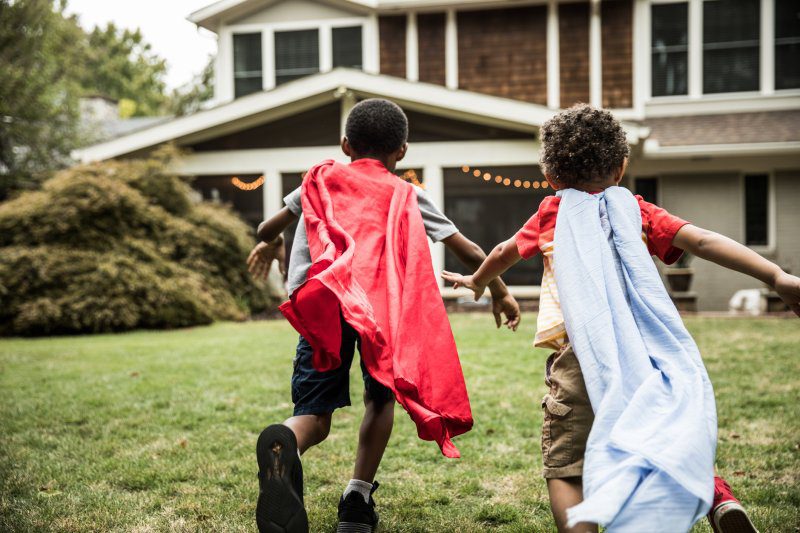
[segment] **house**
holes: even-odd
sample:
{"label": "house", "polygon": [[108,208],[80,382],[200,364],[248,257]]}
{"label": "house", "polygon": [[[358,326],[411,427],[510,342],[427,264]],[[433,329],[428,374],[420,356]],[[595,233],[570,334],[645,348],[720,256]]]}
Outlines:
{"label": "house", "polygon": [[[538,127],[558,110],[580,101],[610,108],[623,122],[633,154],[625,183],[642,196],[701,226],[725,233],[796,273],[800,270],[800,5],[794,0],[315,0],[221,0],[190,15],[189,20],[218,34],[214,106],[80,150],[75,156],[84,161],[141,155],[168,141],[191,150],[177,170],[196,177],[195,185],[207,197],[229,201],[252,224],[282,208],[282,197],[300,183],[303,171],[323,158],[343,158],[337,146],[348,110],[360,99],[380,96],[396,101],[408,112],[412,144],[401,170],[419,181],[462,231],[486,248],[512,234],[530,215],[543,197],[551,193],[538,167]],[[697,260],[691,296],[701,310],[723,310],[735,290],[759,286],[752,279]],[[542,263],[530,260],[515,267],[504,277],[518,295],[535,296]],[[435,269],[461,269],[440,245],[433,246]]]}

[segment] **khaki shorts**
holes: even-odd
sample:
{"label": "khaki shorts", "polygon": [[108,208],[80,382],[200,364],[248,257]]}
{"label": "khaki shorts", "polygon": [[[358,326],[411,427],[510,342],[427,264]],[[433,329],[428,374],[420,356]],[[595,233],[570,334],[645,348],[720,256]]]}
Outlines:
{"label": "khaki shorts", "polygon": [[583,376],[577,359],[569,343],[560,350],[550,355],[546,363],[545,382],[549,387],[549,392],[542,400],[544,415],[542,434],[543,477],[548,478],[557,478],[580,477],[582,473],[586,444],[593,420],[593,412],[585,386]]}

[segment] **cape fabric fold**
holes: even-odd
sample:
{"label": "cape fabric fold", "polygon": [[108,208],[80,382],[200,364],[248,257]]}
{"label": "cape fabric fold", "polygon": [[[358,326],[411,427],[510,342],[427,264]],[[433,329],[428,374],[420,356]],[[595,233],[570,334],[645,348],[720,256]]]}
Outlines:
{"label": "cape fabric fold", "polygon": [[581,367],[595,416],[586,451],[583,478],[584,502],[568,510],[569,526],[585,521],[606,525],[608,531],[686,531],[709,511],[713,495],[713,469],[716,445],[717,420],[712,388],[697,348],[665,290],[655,266],[641,238],[641,212],[633,195],[626,188],[612,187],[597,196],[572,189],[562,190],[555,232],[555,275],[568,335]]}
{"label": "cape fabric fold", "polygon": [[345,165],[328,160],[310,170],[303,181],[301,198],[309,246],[313,263],[306,280],[279,309],[314,349],[313,366],[321,372],[339,367],[341,337],[340,314],[361,336],[361,356],[371,376],[392,391],[415,423],[420,439],[437,441],[444,455],[451,457],[461,456],[450,439],[469,430],[472,425],[470,405],[453,335],[433,272],[428,240],[412,186],[393,175],[378,161],[366,159]]}

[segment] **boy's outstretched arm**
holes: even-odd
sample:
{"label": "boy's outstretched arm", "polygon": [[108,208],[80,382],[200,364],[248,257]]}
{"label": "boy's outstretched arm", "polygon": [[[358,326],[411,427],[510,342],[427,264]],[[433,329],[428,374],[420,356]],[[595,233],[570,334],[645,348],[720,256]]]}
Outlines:
{"label": "boy's outstretched arm", "polygon": [[729,238],[714,232],[700,228],[690,224],[686,224],[674,236],[672,244],[677,247],[697,256],[725,267],[751,276],[771,286],[775,291],[794,313],[800,316],[800,278],[786,273],[777,265],[764,258],[749,248]]}
{"label": "boy's outstretched arm", "polygon": [[[506,316],[505,324],[514,332],[520,323],[520,312],[518,303],[510,294],[506,286],[499,277],[495,277],[483,287],[488,286],[492,296],[493,312],[498,329],[502,322],[502,313]],[[477,269],[487,257],[480,247],[460,233],[456,233],[442,240],[446,247],[452,251],[463,265],[471,269]],[[485,292],[481,289],[481,294],[476,296],[476,300]],[[443,272],[444,279],[451,281],[444,275],[450,273]]]}
{"label": "boy's outstretched arm", "polygon": [[283,244],[282,232],[293,222],[298,218],[285,206],[272,217],[259,225],[257,232],[258,243],[250,253],[247,262],[250,273],[256,278],[267,278],[273,260],[277,259],[280,273],[285,275],[285,250]]}

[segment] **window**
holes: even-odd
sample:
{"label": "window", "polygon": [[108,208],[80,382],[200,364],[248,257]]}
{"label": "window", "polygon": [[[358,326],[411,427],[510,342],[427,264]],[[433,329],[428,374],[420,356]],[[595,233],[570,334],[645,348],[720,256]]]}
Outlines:
{"label": "window", "polygon": [[653,204],[657,204],[658,197],[657,196],[658,178],[635,178],[635,194],[641,196],[646,201]]}
{"label": "window", "polygon": [[275,42],[275,80],[277,85],[308,75],[319,72],[319,33],[318,29],[308,30],[275,32],[274,36]]}
{"label": "window", "polygon": [[339,67],[346,67],[360,69],[362,68],[362,26],[354,26],[352,27],[341,27],[332,29],[332,65],[334,68]]}
{"label": "window", "polygon": [[703,5],[703,94],[745,91],[755,91],[759,89],[759,54],[760,4],[759,0],[704,0]]}
{"label": "window", "polygon": [[745,237],[747,245],[764,246],[768,245],[768,228],[769,200],[768,196],[769,182],[769,177],[766,175],[747,175],[745,179]]}
{"label": "window", "polygon": [[688,88],[688,3],[675,3],[652,5],[652,46],[651,50],[652,80],[652,96],[686,95]]}
{"label": "window", "polygon": [[781,89],[800,88],[800,4],[795,0],[775,0],[775,89]]}
{"label": "window", "polygon": [[262,66],[261,33],[252,33],[248,34],[233,34],[234,69],[234,89],[236,98],[262,90]]}

